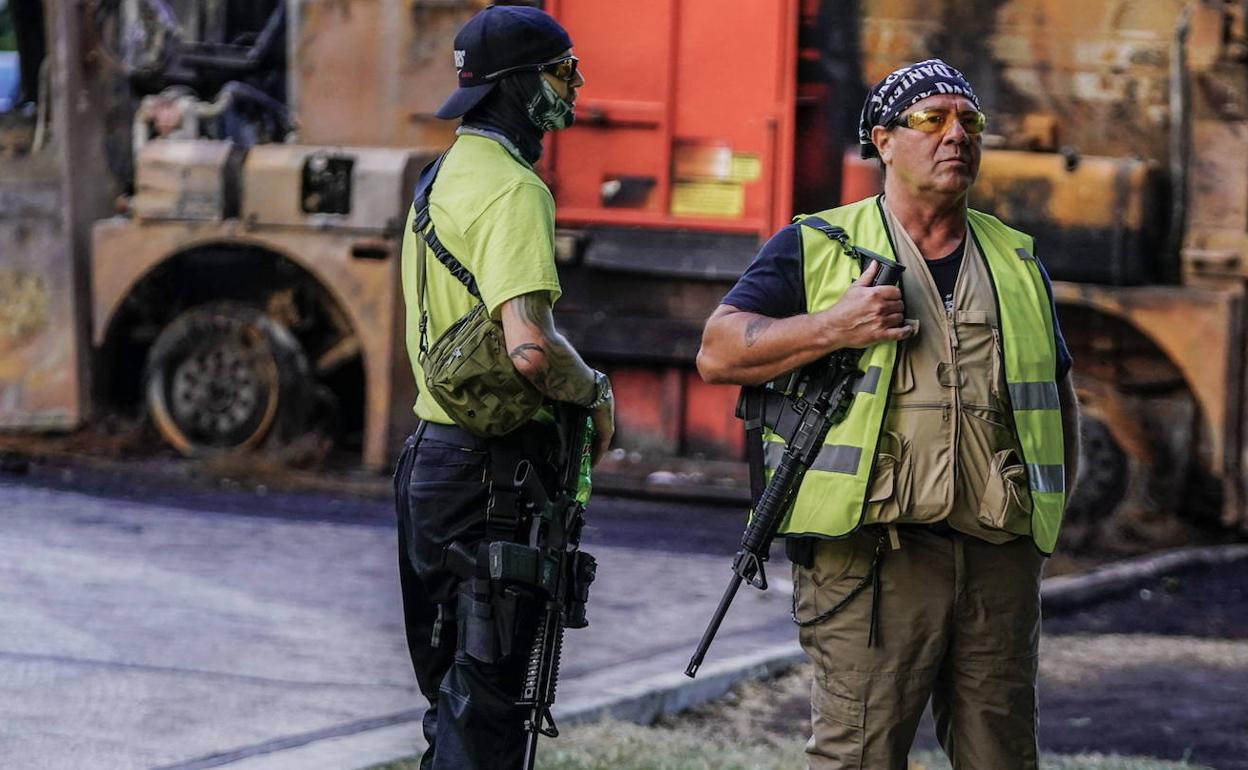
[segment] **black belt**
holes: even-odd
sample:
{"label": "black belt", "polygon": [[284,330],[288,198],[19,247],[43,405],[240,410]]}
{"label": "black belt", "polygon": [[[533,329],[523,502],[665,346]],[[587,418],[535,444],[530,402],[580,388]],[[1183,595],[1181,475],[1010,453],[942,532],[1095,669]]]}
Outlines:
{"label": "black belt", "polygon": [[950,525],[947,519],[942,519],[934,522],[904,522],[894,525],[902,530],[915,531],[925,531],[944,536],[949,536],[958,532]]}
{"label": "black belt", "polygon": [[536,460],[545,457],[549,447],[557,445],[558,438],[553,424],[530,422],[518,429],[504,436],[486,438],[477,436],[458,426],[425,421],[423,436],[439,442],[477,451],[508,452]]}
{"label": "black belt", "polygon": [[456,425],[447,425],[424,420],[422,438],[427,438],[443,443],[462,447],[468,449],[485,451],[490,446],[487,439],[479,437]]}

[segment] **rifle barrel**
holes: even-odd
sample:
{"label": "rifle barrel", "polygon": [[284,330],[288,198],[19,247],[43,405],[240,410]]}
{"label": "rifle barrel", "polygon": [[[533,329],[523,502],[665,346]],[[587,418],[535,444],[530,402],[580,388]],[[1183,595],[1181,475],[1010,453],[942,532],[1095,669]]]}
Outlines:
{"label": "rifle barrel", "polygon": [[692,658],[685,672],[686,676],[694,678],[714,638],[726,615],[728,609],[741,585],[743,579],[740,575],[734,574],[729,583],[710,622],[707,627]]}
{"label": "rifle barrel", "polygon": [[522,767],[526,770],[533,770],[535,765],[537,744],[539,733],[538,729],[535,728],[527,730],[524,759]]}

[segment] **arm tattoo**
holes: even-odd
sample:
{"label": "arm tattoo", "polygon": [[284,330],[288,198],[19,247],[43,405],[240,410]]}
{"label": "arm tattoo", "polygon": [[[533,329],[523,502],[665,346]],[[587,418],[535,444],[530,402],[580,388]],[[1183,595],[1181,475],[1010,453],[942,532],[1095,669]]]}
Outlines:
{"label": "arm tattoo", "polygon": [[540,328],[545,332],[549,328],[553,329],[546,319],[551,319],[550,312],[550,305],[544,296],[536,293],[530,293],[520,297],[518,304],[518,314],[525,323]]}
{"label": "arm tattoo", "polygon": [[549,303],[543,294],[529,294],[518,298],[517,313],[523,322],[539,331],[544,344],[526,343],[516,346],[509,354],[513,361],[531,364],[528,376],[537,389],[554,400],[587,403],[593,399],[595,393],[594,374],[554,327]]}
{"label": "arm tattoo", "polygon": [[515,347],[509,354],[510,358],[522,360],[527,363],[532,363],[532,359],[527,355],[531,351],[542,355],[546,355],[546,350],[541,346],[534,343],[524,343]]}
{"label": "arm tattoo", "polygon": [[774,319],[763,317],[759,317],[749,321],[744,332],[744,336],[746,347],[752,347],[773,323]]}

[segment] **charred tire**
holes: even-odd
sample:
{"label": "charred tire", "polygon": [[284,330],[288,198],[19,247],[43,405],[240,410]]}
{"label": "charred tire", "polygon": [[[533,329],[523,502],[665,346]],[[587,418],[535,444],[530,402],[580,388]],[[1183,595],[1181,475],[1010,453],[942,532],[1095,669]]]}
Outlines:
{"label": "charred tire", "polygon": [[175,318],[160,333],[149,352],[144,373],[145,396],[149,414],[162,437],[186,456],[253,449],[266,440],[287,440],[302,427],[312,390],[306,358],[299,344],[287,330],[254,306],[233,302],[216,302],[191,308]]}
{"label": "charred tire", "polygon": [[1079,478],[1067,507],[1063,528],[1071,545],[1080,548],[1090,545],[1096,538],[1098,527],[1108,520],[1126,496],[1131,471],[1126,453],[1105,424],[1100,420],[1085,413],[1081,420]]}

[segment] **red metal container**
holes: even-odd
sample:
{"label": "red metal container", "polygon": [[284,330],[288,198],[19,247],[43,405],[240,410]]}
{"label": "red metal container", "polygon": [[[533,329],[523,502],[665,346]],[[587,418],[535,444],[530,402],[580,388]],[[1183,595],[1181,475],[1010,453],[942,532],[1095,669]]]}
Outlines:
{"label": "red metal container", "polygon": [[578,99],[578,124],[551,137],[544,163],[557,199],[560,226],[635,226],[752,234],[764,239],[791,217],[798,1],[794,0],[631,0],[551,0],[545,5],[570,31],[587,82]]}
{"label": "red metal container", "polygon": [[576,255],[563,269],[566,284],[581,287],[559,303],[560,325],[595,365],[611,373],[617,396],[617,444],[643,465],[667,469],[670,458],[736,459],[744,453],[741,426],[733,416],[737,387],[705,385],[691,364],[703,322],[761,244],[793,216],[795,179],[839,180],[839,163],[807,164],[798,175],[795,153],[798,126],[821,147],[828,139],[821,111],[799,105],[799,0],[633,0],[549,0],[544,6],[569,29],[586,82],[577,99],[577,124],[548,136],[541,171],[556,195],[558,226],[575,234]]}

